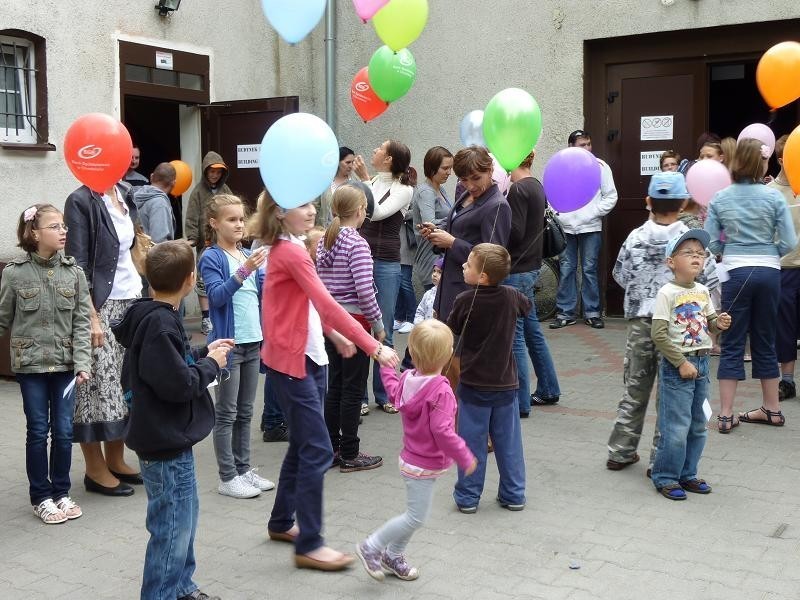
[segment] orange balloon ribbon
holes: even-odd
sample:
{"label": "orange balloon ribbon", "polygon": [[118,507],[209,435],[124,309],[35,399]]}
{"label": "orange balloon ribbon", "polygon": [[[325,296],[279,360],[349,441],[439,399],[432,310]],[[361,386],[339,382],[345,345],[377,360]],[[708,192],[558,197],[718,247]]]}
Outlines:
{"label": "orange balloon ribbon", "polygon": [[795,195],[800,194],[800,126],[797,126],[789,136],[784,148],[783,159],[783,168],[789,180],[789,182]]}
{"label": "orange balloon ribbon", "polygon": [[792,102],[800,97],[800,43],[791,41],[778,43],[766,51],[759,61],[756,72],[756,80],[757,86],[763,98],[773,111]]}

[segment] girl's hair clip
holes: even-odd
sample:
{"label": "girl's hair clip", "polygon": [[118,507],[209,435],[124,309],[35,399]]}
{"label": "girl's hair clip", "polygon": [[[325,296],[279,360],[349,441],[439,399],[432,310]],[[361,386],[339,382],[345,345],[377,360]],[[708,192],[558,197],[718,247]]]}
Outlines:
{"label": "girl's hair clip", "polygon": [[760,149],[761,155],[761,157],[765,159],[769,159],[772,153],[772,149],[768,146],[764,144],[762,144]]}
{"label": "girl's hair clip", "polygon": [[23,222],[29,222],[34,220],[39,209],[35,206],[31,206],[24,211],[23,216]]}

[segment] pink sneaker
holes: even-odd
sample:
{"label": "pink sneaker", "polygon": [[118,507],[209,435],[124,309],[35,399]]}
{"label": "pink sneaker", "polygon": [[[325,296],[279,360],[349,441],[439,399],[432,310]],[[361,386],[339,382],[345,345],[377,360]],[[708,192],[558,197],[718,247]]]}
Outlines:
{"label": "pink sneaker", "polygon": [[385,552],[383,552],[380,557],[380,563],[382,567],[401,579],[410,581],[417,579],[419,575],[418,570],[407,563],[404,555],[400,555],[396,557],[391,557]]}
{"label": "pink sneaker", "polygon": [[359,558],[368,574],[373,578],[379,581],[385,580],[385,575],[381,567],[382,561],[381,552],[369,546],[366,540],[356,545],[356,554]]}

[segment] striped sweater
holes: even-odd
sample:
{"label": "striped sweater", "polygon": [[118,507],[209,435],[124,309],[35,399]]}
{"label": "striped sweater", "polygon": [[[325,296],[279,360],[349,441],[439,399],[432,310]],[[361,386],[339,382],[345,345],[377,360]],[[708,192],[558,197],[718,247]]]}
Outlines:
{"label": "striped sweater", "polygon": [[353,227],[342,227],[331,249],[326,251],[324,244],[324,236],[319,242],[317,248],[317,271],[320,278],[333,298],[346,310],[352,314],[362,314],[370,323],[375,334],[383,330],[382,316],[377,302],[373,276],[373,262],[369,245]]}

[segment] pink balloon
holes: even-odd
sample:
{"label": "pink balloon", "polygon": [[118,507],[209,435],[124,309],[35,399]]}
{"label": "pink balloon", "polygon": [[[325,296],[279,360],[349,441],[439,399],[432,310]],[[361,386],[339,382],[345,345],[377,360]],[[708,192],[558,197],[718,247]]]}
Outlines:
{"label": "pink balloon", "polygon": [[353,2],[356,12],[361,19],[365,22],[370,19],[383,7],[388,4],[389,0],[353,0]]}
{"label": "pink balloon", "polygon": [[737,143],[743,139],[750,138],[758,140],[768,147],[771,155],[774,150],[776,141],[775,136],[771,128],[764,124],[759,123],[755,123],[749,125],[742,130],[737,139]]}
{"label": "pink balloon", "polygon": [[506,172],[504,168],[499,163],[492,153],[490,153],[493,164],[493,170],[492,179],[497,184],[499,189],[504,196],[506,196],[511,183],[510,174]]}
{"label": "pink balloon", "polygon": [[721,163],[712,159],[708,159],[698,161],[690,167],[686,175],[686,182],[688,190],[694,200],[703,206],[708,206],[713,196],[719,191],[731,185],[732,181],[730,173],[726,167]]}

